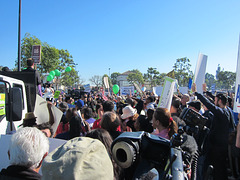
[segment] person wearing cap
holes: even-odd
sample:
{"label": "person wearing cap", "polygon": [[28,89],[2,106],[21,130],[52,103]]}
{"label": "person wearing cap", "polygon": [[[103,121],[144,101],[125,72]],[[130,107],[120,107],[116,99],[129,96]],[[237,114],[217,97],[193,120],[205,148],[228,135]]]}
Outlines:
{"label": "person wearing cap", "polygon": [[40,180],[42,175],[38,174],[42,161],[47,155],[49,150],[49,140],[41,131],[34,127],[24,127],[26,128],[21,128],[17,130],[15,134],[13,134],[10,141],[8,155],[9,155],[10,165],[6,169],[2,169],[0,173],[0,180]]}
{"label": "person wearing cap", "polygon": [[205,162],[206,166],[204,168],[206,171],[209,165],[213,165],[214,169],[213,174],[214,179],[220,180],[222,179],[224,180],[228,178],[227,169],[227,161],[228,145],[229,125],[230,119],[230,115],[226,107],[227,99],[227,98],[224,94],[220,93],[221,94],[216,95],[215,99],[214,104],[212,103],[205,97],[201,94],[196,92],[196,85],[194,82],[192,86],[192,91],[195,95],[214,115],[211,128],[210,129],[209,137],[208,142],[209,140],[209,146],[208,151],[206,155],[206,160]]}
{"label": "person wearing cap", "polygon": [[139,115],[137,114],[137,110],[130,105],[128,105],[122,109],[123,114],[121,115],[121,119],[125,120],[123,122],[123,130],[131,132],[134,131],[136,131],[134,125],[135,122]]}
{"label": "person wearing cap", "polygon": [[36,90],[37,94],[40,94],[38,95],[42,96],[41,85],[41,81],[40,76],[38,71],[34,69],[34,62],[32,58],[28,58],[27,61],[27,68],[21,71],[24,72],[35,72],[35,76],[37,88]]}
{"label": "person wearing cap", "polygon": [[64,144],[54,150],[44,159],[42,167],[42,173],[43,175],[42,180],[65,180],[69,179],[94,180],[92,179],[101,180],[114,180],[114,175],[112,162],[106,149],[102,142],[99,140],[86,137],[77,137],[68,141]]}

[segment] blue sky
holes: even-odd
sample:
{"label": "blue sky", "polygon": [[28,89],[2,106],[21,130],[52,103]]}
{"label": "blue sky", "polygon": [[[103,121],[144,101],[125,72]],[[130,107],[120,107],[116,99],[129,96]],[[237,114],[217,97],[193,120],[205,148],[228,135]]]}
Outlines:
{"label": "blue sky", "polygon": [[[185,57],[189,58],[192,65],[192,71],[194,72],[199,52],[208,56],[207,71],[214,75],[218,64],[227,71],[236,71],[237,57],[240,28],[240,15],[239,10],[240,4],[240,0],[203,0],[199,1],[187,0],[174,0],[170,1],[162,0],[56,0],[43,0],[39,1],[27,0],[22,0],[22,39],[26,32],[39,38],[42,42],[46,42],[51,45],[59,49],[67,49],[72,55],[77,65],[76,69],[81,77],[87,82],[94,75],[98,75],[109,74],[110,67],[110,73],[117,72],[123,73],[128,70],[137,69],[144,73],[146,73],[148,67],[156,67],[160,73],[171,71],[174,64],[177,58]],[[13,68],[17,57],[18,21],[18,0],[0,0],[0,65]]]}

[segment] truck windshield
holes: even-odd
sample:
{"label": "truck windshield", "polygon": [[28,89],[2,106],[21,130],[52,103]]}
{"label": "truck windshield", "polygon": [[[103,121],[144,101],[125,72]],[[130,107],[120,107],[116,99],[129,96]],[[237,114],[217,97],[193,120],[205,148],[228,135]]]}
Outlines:
{"label": "truck windshield", "polygon": [[4,82],[0,82],[0,121],[5,117],[5,113],[6,113],[5,109],[6,105],[5,101],[6,93],[6,86]]}

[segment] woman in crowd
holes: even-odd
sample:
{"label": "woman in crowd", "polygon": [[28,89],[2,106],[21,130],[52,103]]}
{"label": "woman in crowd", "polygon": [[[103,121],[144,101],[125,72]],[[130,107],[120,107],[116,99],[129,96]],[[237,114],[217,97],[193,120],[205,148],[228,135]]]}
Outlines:
{"label": "woman in crowd", "polygon": [[177,126],[176,122],[172,119],[171,114],[168,109],[164,108],[157,108],[154,113],[153,116],[153,128],[157,130],[152,134],[158,135],[156,136],[162,137],[168,139],[170,139],[174,133],[177,133]]}
{"label": "woman in crowd", "polygon": [[126,105],[128,106],[124,107],[122,111],[123,111],[123,115],[122,113],[121,117],[123,120],[123,131],[127,131],[129,132],[136,131],[134,125],[135,122],[139,115],[137,114],[137,110],[131,106],[130,105]]}
{"label": "woman in crowd", "polygon": [[92,109],[88,107],[84,107],[82,110],[82,117],[85,121],[89,123],[90,128],[92,128],[94,122],[96,121],[93,117],[93,113]]}
{"label": "woman in crowd", "polygon": [[117,131],[118,126],[119,128],[120,122],[120,121],[117,115],[115,114],[117,113],[111,112],[108,112],[104,113],[104,114],[100,123],[101,124],[101,128],[102,128],[108,131],[111,136],[113,140],[118,137],[121,133],[122,132]]}

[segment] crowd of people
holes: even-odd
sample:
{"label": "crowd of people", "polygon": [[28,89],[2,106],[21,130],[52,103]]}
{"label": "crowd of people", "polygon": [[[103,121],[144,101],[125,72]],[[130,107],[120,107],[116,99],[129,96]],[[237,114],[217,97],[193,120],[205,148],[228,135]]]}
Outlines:
{"label": "crowd of people", "polygon": [[[208,130],[204,136],[204,140],[198,135],[192,135],[197,146],[199,157],[197,173],[197,180],[205,179],[209,166],[213,166],[212,178],[217,180],[228,179],[229,174],[228,169],[231,161],[229,155],[229,134],[237,129],[238,117],[233,115],[233,104],[232,98],[223,93],[213,94],[207,91],[206,85],[203,85],[203,94],[196,92],[196,84],[192,85],[192,93],[184,94],[179,93],[173,95],[172,102],[170,110],[164,108],[158,107],[159,99],[160,98],[149,92],[143,94],[137,93],[133,95],[121,96],[114,94],[110,96],[108,95],[106,100],[100,92],[88,93],[84,93],[79,97],[72,96],[67,94],[60,94],[57,100],[53,98],[54,90],[50,85],[46,86],[43,95],[48,102],[49,123],[36,124],[36,118],[33,112],[26,114],[22,127],[12,137],[9,150],[10,166],[0,172],[0,179],[40,179],[41,177],[37,172],[42,165],[42,179],[127,179],[125,170],[118,165],[114,160],[112,156],[111,147],[112,142],[120,135],[124,132],[129,132],[144,131],[169,140],[177,133],[180,127],[186,127],[186,122],[179,116],[184,108],[191,109],[205,117],[206,121],[204,125]],[[54,117],[51,111],[51,106],[55,106],[61,110],[63,114],[57,129],[54,134],[51,127],[52,126]],[[48,154],[49,144],[46,137],[68,140],[67,143]],[[239,177],[239,171],[235,168],[235,172],[231,172],[233,177]],[[239,147],[240,139],[233,142]]]}

